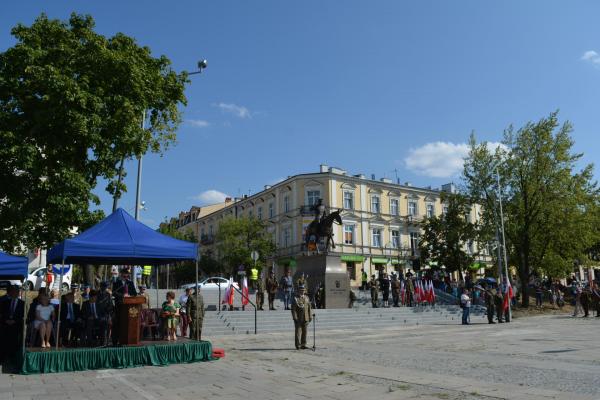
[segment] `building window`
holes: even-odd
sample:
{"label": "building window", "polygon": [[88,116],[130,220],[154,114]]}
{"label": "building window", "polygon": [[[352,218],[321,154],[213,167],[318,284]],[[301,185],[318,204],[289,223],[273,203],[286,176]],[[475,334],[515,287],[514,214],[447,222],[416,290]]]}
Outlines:
{"label": "building window", "polygon": [[443,206],[443,210],[442,211],[443,215],[446,215],[448,212],[448,206],[444,205],[446,206]]}
{"label": "building window", "polygon": [[263,216],[262,210],[262,206],[259,206],[257,209],[257,216],[259,220],[262,220]]}
{"label": "building window", "polygon": [[274,216],[274,206],[273,202],[270,202],[268,206],[268,210],[269,218],[273,218]]}
{"label": "building window", "polygon": [[355,262],[346,262],[347,274],[348,272],[349,277],[351,280],[355,280],[356,278],[356,266]]}
{"label": "building window", "polygon": [[285,228],[283,231],[283,247],[285,248],[290,246],[291,240],[291,229],[289,228]]}
{"label": "building window", "polygon": [[253,212],[251,209],[248,213],[248,218],[252,219],[253,217]]}
{"label": "building window", "polygon": [[382,247],[382,233],[380,228],[373,228],[372,231],[372,246],[375,247]]}
{"label": "building window", "polygon": [[430,203],[426,205],[426,212],[427,218],[431,218],[434,217],[434,205]]}
{"label": "building window", "polygon": [[380,213],[380,200],[379,196],[372,196],[371,199],[371,212],[374,213]]}
{"label": "building window", "polygon": [[409,200],[408,203],[408,215],[411,216],[416,216],[417,214],[417,202],[414,200]]}
{"label": "building window", "polygon": [[410,232],[410,240],[411,252],[413,256],[416,255],[417,255],[419,243],[419,233],[415,232]]}
{"label": "building window", "polygon": [[391,199],[390,202],[390,214],[395,216],[399,215],[399,200],[397,199]]}
{"label": "building window", "polygon": [[307,201],[309,206],[313,206],[316,205],[321,197],[320,190],[308,190],[307,193]]}
{"label": "building window", "polygon": [[201,238],[205,236],[205,229],[203,228],[201,228],[200,235]]}
{"label": "building window", "polygon": [[353,206],[354,202],[354,196],[353,192],[347,191],[345,191],[343,195],[343,208],[351,210],[355,208]]}
{"label": "building window", "polygon": [[347,244],[354,244],[354,236],[355,226],[353,225],[344,225],[344,243]]}
{"label": "building window", "polygon": [[395,249],[399,249],[400,247],[400,234],[399,230],[392,230],[391,233],[391,239],[392,247]]}
{"label": "building window", "polygon": [[283,203],[284,213],[290,212],[288,211],[290,210],[289,203],[289,197],[287,194],[285,197],[284,195]]}
{"label": "building window", "polygon": [[211,224],[209,227],[209,234],[212,238],[213,234],[213,227]]}

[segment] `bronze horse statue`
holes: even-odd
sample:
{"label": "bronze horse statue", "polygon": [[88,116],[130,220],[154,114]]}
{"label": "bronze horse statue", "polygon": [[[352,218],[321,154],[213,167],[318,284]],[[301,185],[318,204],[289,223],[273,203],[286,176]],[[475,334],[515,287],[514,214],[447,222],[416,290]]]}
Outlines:
{"label": "bronze horse statue", "polygon": [[324,237],[327,238],[325,247],[326,251],[329,249],[330,245],[335,249],[335,244],[333,238],[333,228],[332,226],[334,222],[341,225],[342,221],[339,210],[323,216],[319,220],[316,218],[306,227],[306,243],[307,247],[312,241],[315,245],[318,253],[318,243],[320,239]]}

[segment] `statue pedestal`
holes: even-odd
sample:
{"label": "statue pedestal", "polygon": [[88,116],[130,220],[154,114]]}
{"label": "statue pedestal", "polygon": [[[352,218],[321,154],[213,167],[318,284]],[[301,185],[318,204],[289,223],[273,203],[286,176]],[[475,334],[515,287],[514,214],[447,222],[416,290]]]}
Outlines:
{"label": "statue pedestal", "polygon": [[296,256],[296,268],[294,272],[294,285],[303,273],[306,277],[307,291],[313,296],[321,282],[325,283],[325,308],[347,308],[349,303],[349,295],[350,281],[346,269],[341,263],[340,256],[336,255],[332,255],[320,254],[321,255]]}

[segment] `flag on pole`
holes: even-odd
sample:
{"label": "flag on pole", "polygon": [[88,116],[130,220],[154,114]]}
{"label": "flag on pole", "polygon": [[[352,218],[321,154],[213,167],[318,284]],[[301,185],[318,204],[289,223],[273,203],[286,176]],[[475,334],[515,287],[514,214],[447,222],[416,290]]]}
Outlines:
{"label": "flag on pole", "polygon": [[234,299],[233,279],[234,278],[230,277],[227,288],[223,297],[221,304],[227,304],[231,306],[233,305]]}
{"label": "flag on pole", "polygon": [[503,311],[505,312],[508,310],[509,306],[509,302],[514,296],[512,286],[509,279],[507,279],[507,281],[504,298],[503,307]]}
{"label": "flag on pole", "polygon": [[403,279],[401,282],[401,287],[400,291],[401,295],[401,301],[404,306],[405,303],[405,298],[406,290],[405,285]]}
{"label": "flag on pole", "polygon": [[244,276],[242,283],[242,305],[244,306],[248,304],[249,298],[249,293],[247,281],[247,278]]}
{"label": "flag on pole", "polygon": [[432,304],[434,304],[436,299],[435,291],[432,280],[431,282],[430,280],[431,296],[431,300]]}

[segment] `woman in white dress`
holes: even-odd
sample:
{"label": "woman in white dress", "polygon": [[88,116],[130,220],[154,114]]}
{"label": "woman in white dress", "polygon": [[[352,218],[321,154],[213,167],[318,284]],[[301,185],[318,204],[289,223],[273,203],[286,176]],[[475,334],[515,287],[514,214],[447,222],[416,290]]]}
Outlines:
{"label": "woman in white dress", "polygon": [[53,321],[55,319],[55,315],[54,306],[49,303],[49,298],[43,294],[39,299],[39,303],[36,307],[36,318],[34,322],[34,328],[38,330],[40,335],[41,343],[41,348],[50,348],[51,346],[49,342],[52,331]]}

